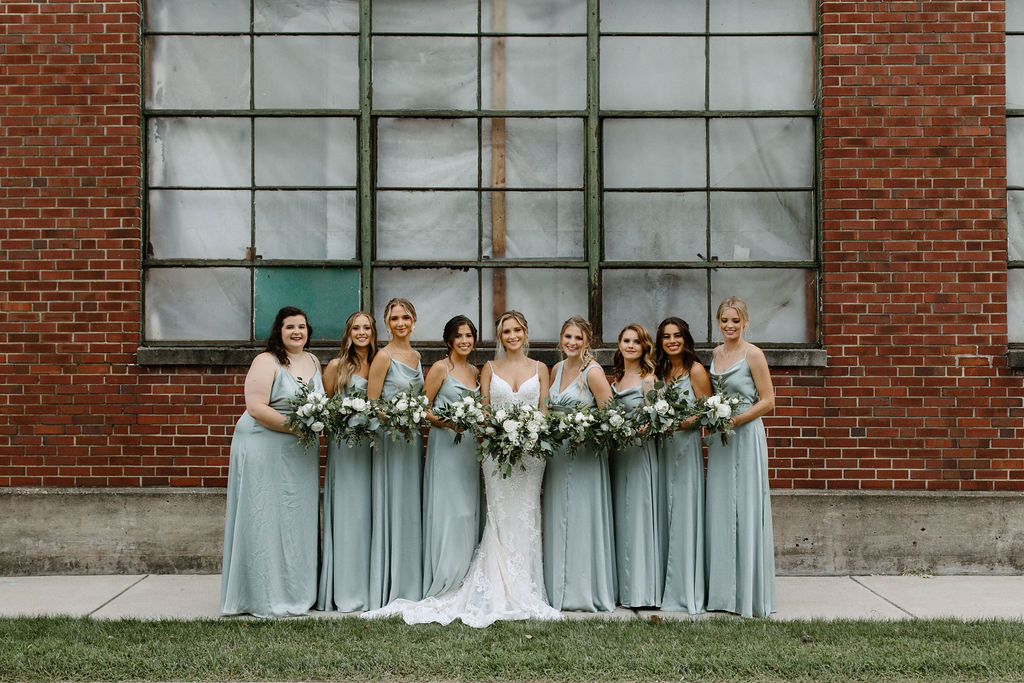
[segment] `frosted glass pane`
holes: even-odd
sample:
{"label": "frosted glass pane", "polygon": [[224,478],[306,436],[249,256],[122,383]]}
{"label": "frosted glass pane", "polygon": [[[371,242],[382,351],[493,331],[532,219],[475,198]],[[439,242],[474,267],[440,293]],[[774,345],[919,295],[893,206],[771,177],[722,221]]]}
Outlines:
{"label": "frosted glass pane", "polygon": [[259,32],[359,32],[359,0],[254,0],[254,29]]}
{"label": "frosted glass pane", "polygon": [[344,118],[256,118],[256,183],[262,186],[354,186],[356,182],[356,125],[354,119]]}
{"label": "frosted glass pane", "polygon": [[196,340],[249,340],[251,312],[249,270],[242,268],[154,268],[146,271],[146,339],[157,341]]}
{"label": "frosted glass pane", "polygon": [[496,181],[495,171],[492,167],[492,148],[495,136],[494,126],[504,122],[505,128],[504,138],[498,133],[498,139],[504,139],[505,149],[504,177],[506,187],[558,188],[580,188],[583,182],[583,122],[579,119],[560,119],[485,119],[483,123],[483,183],[485,187],[501,186]]}
{"label": "frosted glass pane", "polygon": [[146,12],[147,29],[154,31],[199,32],[230,32],[235,31],[248,32],[250,23],[249,0],[148,0],[144,4]]}
{"label": "frosted glass pane", "polygon": [[148,151],[149,182],[151,186],[215,186],[226,187],[249,186],[251,181],[251,132],[249,119],[221,118],[152,118],[149,123]]}
{"label": "frosted glass pane", "polygon": [[707,254],[706,237],[707,206],[705,193],[616,193],[604,194],[604,235],[605,255],[608,260],[664,260],[697,261],[702,260],[698,254]]}
{"label": "frosted glass pane", "polygon": [[605,32],[705,32],[705,0],[600,0],[600,31]]}
{"label": "frosted glass pane", "polygon": [[249,37],[180,36],[152,36],[147,38],[149,78],[146,84],[146,104],[152,108],[182,109],[186,108],[215,109],[249,108],[250,93]]}
{"label": "frosted glass pane", "polygon": [[1008,340],[1011,344],[1024,342],[1024,269],[1015,269],[1008,269],[1007,277],[1008,307]]}
{"label": "frosted glass pane", "polygon": [[586,0],[517,0],[505,3],[504,22],[495,23],[491,0],[482,0],[481,5],[483,32],[538,33],[586,33],[587,9]]}
{"label": "frosted glass pane", "polygon": [[478,314],[479,308],[478,277],[476,270],[434,269],[396,269],[380,268],[374,270],[374,291],[375,315],[378,322],[378,335],[382,345],[389,337],[384,318],[384,306],[390,298],[399,297],[408,299],[416,307],[417,319],[412,339],[414,343],[442,340],[444,323],[456,315],[466,315],[481,328]]}
{"label": "frosted glass pane", "polygon": [[[582,260],[584,256],[584,217],[583,194],[579,192],[506,192],[506,193],[483,193],[483,234],[482,244],[484,257],[514,259],[563,259]],[[505,250],[503,254],[494,253],[492,231],[498,228],[492,225],[492,218],[501,206],[501,197],[504,197],[505,223]]]}
{"label": "frosted glass pane", "polygon": [[670,316],[678,316],[688,323],[696,343],[707,342],[707,277],[704,269],[634,270],[630,269],[620,270],[603,270],[602,300],[603,304],[603,342],[615,343],[619,332],[629,323],[638,323],[646,327],[653,337],[661,321]]}
{"label": "frosted glass pane", "polygon": [[378,187],[477,187],[478,170],[477,122],[473,119],[384,119],[378,121]]}
{"label": "frosted glass pane", "polygon": [[376,245],[376,256],[380,259],[441,260],[475,260],[478,256],[478,197],[476,192],[379,192],[377,196]]}
{"label": "frosted glass pane", "polygon": [[1008,260],[1024,260],[1024,191],[1008,191],[1007,197]]}
{"label": "frosted glass pane", "polygon": [[772,261],[813,260],[815,255],[814,244],[814,216],[813,195],[809,192],[770,192],[750,193],[716,192],[711,195],[711,215],[712,255],[724,261]]}
{"label": "frosted glass pane", "polygon": [[357,108],[359,91],[358,56],[358,38],[342,36],[269,36],[256,38],[254,58],[255,66],[255,106],[259,108]]}
{"label": "frosted glass pane", "polygon": [[710,31],[715,32],[786,32],[813,31],[815,24],[815,10],[816,2],[812,0],[713,0],[710,4]]}
{"label": "frosted glass pane", "polygon": [[413,33],[417,32],[476,33],[477,27],[477,0],[372,0],[373,19],[372,26],[374,32],[392,32]]}
{"label": "frosted glass pane", "polygon": [[679,37],[602,37],[600,44],[601,55],[600,68],[600,106],[604,110],[703,110],[705,93],[705,40],[701,38]]}
{"label": "frosted glass pane", "polygon": [[706,157],[705,124],[703,120],[625,119],[606,119],[604,123],[603,175],[605,188],[635,187],[656,187],[661,188],[706,187]]}
{"label": "frosted glass pane", "polygon": [[250,242],[251,195],[249,191],[166,191],[154,190],[149,192],[149,255],[154,258],[244,259]]}
{"label": "frosted glass pane", "polygon": [[1006,14],[1005,19],[1005,29],[1008,31],[1024,31],[1024,3],[1019,0],[1007,0],[1005,7]]}
{"label": "frosted glass pane", "polygon": [[258,191],[256,195],[256,252],[266,259],[284,259],[333,260],[352,259],[356,257],[356,197],[354,191]]}
{"label": "frosted glass pane", "polygon": [[382,37],[373,39],[373,107],[380,109],[475,109],[477,102],[477,41],[471,38],[408,37]]}
{"label": "frosted glass pane", "polygon": [[[712,271],[712,313],[716,310],[720,301],[730,296],[739,296],[748,304],[750,322],[744,337],[751,342],[807,343],[815,340],[816,300],[816,280],[814,271],[746,268],[738,269],[720,268]],[[713,325],[712,339],[719,342],[721,338],[717,325]]]}
{"label": "frosted glass pane", "polygon": [[523,313],[528,321],[530,342],[557,342],[562,322],[573,315],[587,316],[587,269],[524,269],[504,269],[506,290],[505,305],[502,310],[496,310],[493,296],[494,288],[494,270],[484,270],[482,276],[482,289],[483,315],[486,321],[480,330],[482,339],[494,341],[494,322],[500,314],[509,309],[514,309]]}
{"label": "frosted glass pane", "polygon": [[[1011,108],[1024,108],[1024,35],[1007,35],[1006,40],[1006,107]],[[1020,6],[1024,6],[1024,2],[1019,2]]]}
{"label": "frosted glass pane", "polygon": [[578,110],[586,107],[586,38],[563,37],[555,38],[509,37],[504,39],[504,89],[492,82],[492,64],[500,63],[501,43],[495,39],[486,38],[481,41],[481,71],[482,105],[484,109],[505,110],[546,109],[557,110]]}
{"label": "frosted glass pane", "polygon": [[715,119],[710,122],[710,174],[712,187],[810,187],[813,181],[814,147],[814,129],[812,120],[803,118],[772,118],[768,119]]}
{"label": "frosted glass pane", "polygon": [[814,40],[809,37],[774,36],[770,37],[734,37],[712,38],[710,42],[710,109],[731,110],[788,109],[808,109],[814,107],[814,63],[815,59]]}
{"label": "frosted glass pane", "polygon": [[1014,117],[1008,117],[1006,121],[1007,129],[1007,184],[1012,187],[1019,187],[1024,186],[1024,118]]}

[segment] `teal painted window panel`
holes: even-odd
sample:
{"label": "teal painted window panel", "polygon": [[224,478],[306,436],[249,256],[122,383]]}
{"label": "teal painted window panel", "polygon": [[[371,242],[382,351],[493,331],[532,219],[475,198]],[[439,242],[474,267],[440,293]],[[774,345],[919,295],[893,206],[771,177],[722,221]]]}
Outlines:
{"label": "teal painted window panel", "polygon": [[327,339],[337,340],[342,337],[347,317],[358,309],[360,304],[360,278],[358,268],[344,268],[262,267],[256,269],[254,291],[255,306],[254,317],[254,339],[265,339],[279,309],[285,306],[296,306],[305,311],[314,330],[313,343]]}

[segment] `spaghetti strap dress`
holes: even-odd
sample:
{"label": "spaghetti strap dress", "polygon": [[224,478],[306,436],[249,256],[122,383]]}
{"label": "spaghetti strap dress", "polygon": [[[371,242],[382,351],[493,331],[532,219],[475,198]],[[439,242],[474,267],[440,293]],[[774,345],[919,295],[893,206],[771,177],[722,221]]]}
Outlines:
{"label": "spaghetti strap dress", "polygon": [[[612,611],[616,608],[617,592],[611,485],[607,451],[597,449],[589,443],[581,445],[575,457],[569,457],[566,444],[558,444],[545,470],[543,497],[544,578],[549,602],[555,609],[589,612]],[[594,407],[596,402],[586,382],[586,371],[561,392],[563,363],[559,363],[550,392],[548,408],[552,411],[569,411],[580,405]]]}
{"label": "spaghetti strap dress", "polygon": [[[316,601],[319,522],[319,446],[302,446],[296,435],[267,429],[245,412],[236,423],[231,442],[222,571],[221,612],[226,615],[249,614],[259,617],[281,617],[307,614]],[[272,384],[269,405],[283,414],[290,412],[289,399],[296,395],[300,387],[295,377],[283,367],[279,367]],[[318,365],[312,384],[314,391],[324,391]]]}
{"label": "spaghetti strap dress", "polygon": [[[396,440],[382,433],[378,435],[372,456],[371,489],[372,510],[371,517],[370,584],[369,609],[377,609],[397,599],[420,600],[422,591],[422,521],[421,500],[423,461],[423,437],[417,430],[411,442]],[[413,368],[391,357],[380,397],[388,399],[403,391],[421,392],[424,381],[420,364]]]}
{"label": "spaghetti strap dress", "polygon": [[[372,442],[364,441],[350,446],[347,442],[330,439],[328,447],[328,454],[324,485],[323,512],[323,533],[320,576],[316,609],[355,612],[368,609],[369,585],[369,565],[371,534],[371,476]],[[365,397],[368,380],[358,375],[352,375],[342,393],[354,392]]]}
{"label": "spaghetti strap dress", "polygon": [[[704,511],[705,501],[704,461],[700,429],[679,430],[658,438],[658,460],[661,468],[659,489],[662,520],[662,550],[665,561],[665,584],[661,608],[667,611],[684,611],[695,615],[705,611],[706,589],[704,569],[705,547]],[[688,375],[675,380],[681,391],[688,391],[689,401],[693,403],[694,395]]]}
{"label": "spaghetti strap dress", "polygon": [[[664,563],[661,556],[660,507],[658,503],[659,471],[654,443],[649,441],[639,446],[629,446],[615,450],[610,457],[619,604],[628,607],[660,607],[664,585]],[[620,392],[612,383],[613,395],[630,409],[644,403],[643,384]]]}
{"label": "spaghetti strap dress", "polygon": [[[423,486],[423,597],[436,596],[458,587],[465,576],[480,536],[481,483],[480,468],[476,454],[476,440],[466,433],[458,444],[454,443],[456,435],[450,428],[431,426],[427,442]],[[433,404],[435,408],[446,406],[468,395],[479,394],[479,387],[469,388],[449,373],[437,392]]]}
{"label": "spaghetti strap dress", "polygon": [[[716,437],[709,446],[706,502],[706,526],[708,593],[707,610],[732,612],[744,616],[767,616],[776,610],[773,533],[768,473],[768,453],[765,429],[761,419],[757,418],[736,428],[726,446]],[[734,412],[741,413],[758,400],[755,384],[745,356],[728,369],[719,370],[712,361],[710,375],[717,390],[740,395],[741,402]]]}

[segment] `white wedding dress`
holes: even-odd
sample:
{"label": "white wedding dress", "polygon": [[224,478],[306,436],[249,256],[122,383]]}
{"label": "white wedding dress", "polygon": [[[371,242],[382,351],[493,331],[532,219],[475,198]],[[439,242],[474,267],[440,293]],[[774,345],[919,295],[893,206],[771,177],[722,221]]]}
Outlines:
{"label": "white wedding dress", "polygon": [[[382,608],[361,614],[365,619],[399,615],[409,624],[435,622],[447,624],[458,618],[471,627],[483,628],[499,620],[562,619],[561,613],[550,606],[545,597],[542,554],[540,491],[546,462],[527,453],[521,461],[525,468],[514,467],[510,476],[503,479],[490,459],[482,462],[487,504],[487,521],[481,542],[475,551],[466,576],[460,586],[445,594],[417,601],[399,599]],[[492,373],[489,401],[496,407],[517,403],[538,404],[540,392],[539,375],[530,378],[516,391],[502,378]]]}

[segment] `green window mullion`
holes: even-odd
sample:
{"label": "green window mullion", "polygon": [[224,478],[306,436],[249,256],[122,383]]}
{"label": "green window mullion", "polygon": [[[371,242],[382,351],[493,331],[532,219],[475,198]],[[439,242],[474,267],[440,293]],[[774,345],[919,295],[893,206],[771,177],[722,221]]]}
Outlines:
{"label": "green window mullion", "polygon": [[360,105],[358,139],[358,155],[359,213],[358,224],[360,271],[360,304],[363,310],[373,311],[372,263],[374,244],[373,201],[374,184],[373,171],[373,120],[371,114],[372,79],[371,64],[371,0],[360,0],[359,65]]}
{"label": "green window mullion", "polygon": [[588,317],[593,327],[596,340],[603,339],[603,324],[600,262],[602,255],[602,239],[600,169],[601,153],[600,147],[599,48],[599,0],[587,0],[587,107],[585,135],[585,196],[585,249],[588,272]]}
{"label": "green window mullion", "polygon": [[249,32],[250,86],[249,90],[250,152],[250,243],[247,255],[249,263],[250,295],[250,331],[253,341],[258,341],[256,326],[257,305],[256,296],[256,263],[258,259],[256,240],[256,206],[255,202],[256,172],[256,160],[255,117],[253,113],[255,109],[255,40],[254,32],[255,22],[255,12],[254,3],[250,1],[249,8],[250,18]]}

